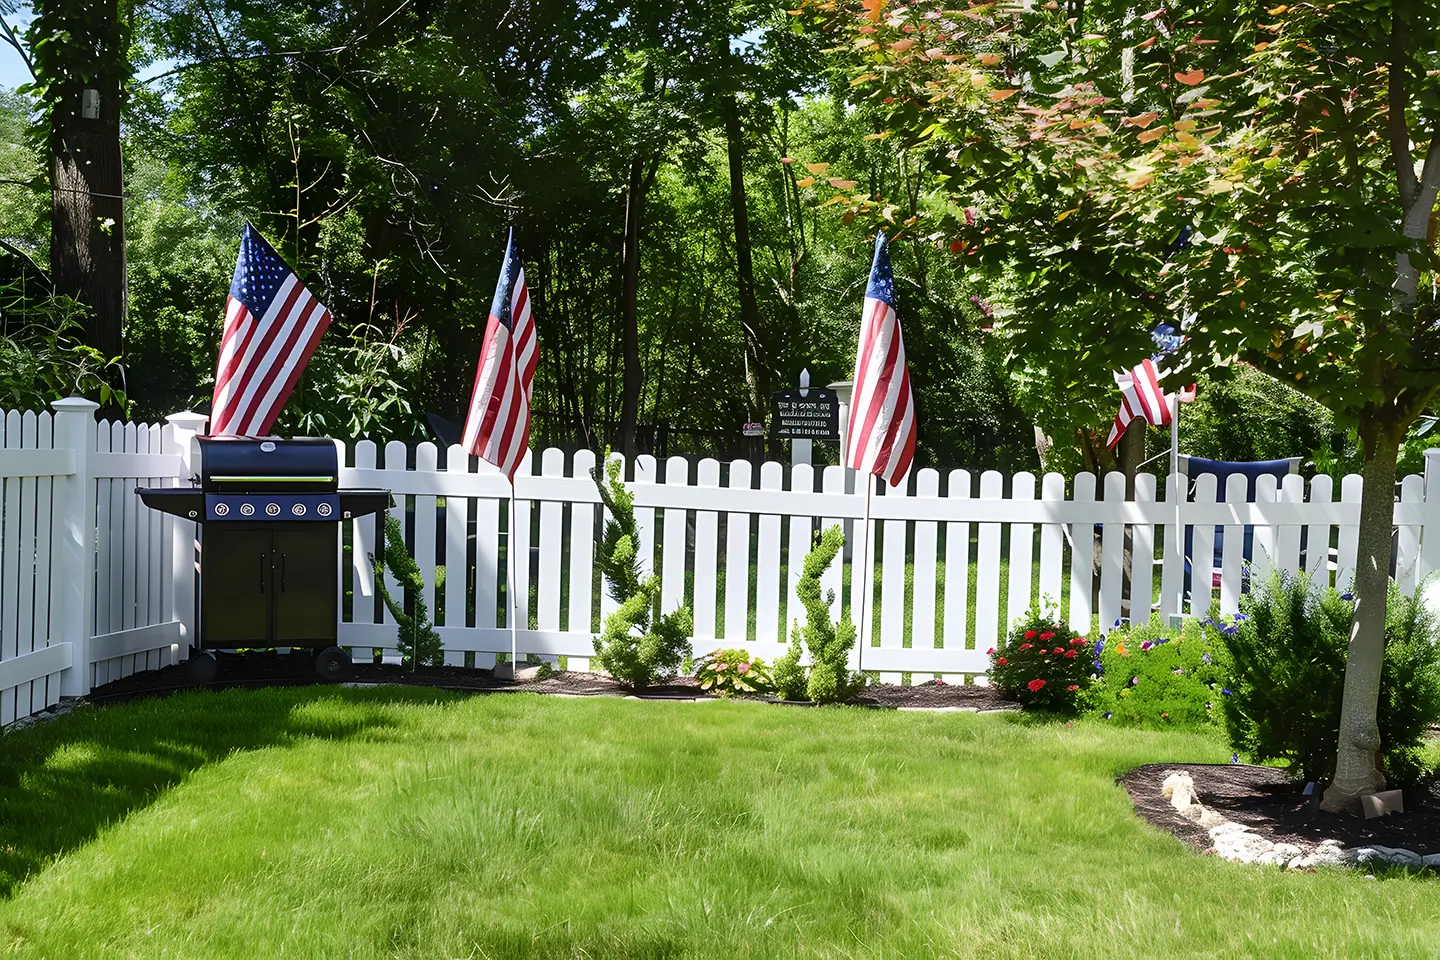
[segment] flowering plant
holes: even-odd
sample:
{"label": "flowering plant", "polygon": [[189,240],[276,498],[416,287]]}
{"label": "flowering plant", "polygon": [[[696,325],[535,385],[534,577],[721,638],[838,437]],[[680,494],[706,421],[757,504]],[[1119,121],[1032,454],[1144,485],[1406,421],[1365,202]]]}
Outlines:
{"label": "flowering plant", "polygon": [[769,670],[761,658],[751,657],[744,649],[719,649],[711,652],[697,662],[695,675],[703,690],[716,692],[721,696],[729,696],[739,693],[765,693],[773,687]]}
{"label": "flowering plant", "polygon": [[1054,617],[1054,611],[1037,607],[1030,610],[1016,622],[1002,650],[991,649],[990,681],[1004,693],[1028,707],[1063,712],[1074,712],[1078,699],[1094,678],[1092,662],[1094,657],[1089,640],[1077,634]]}
{"label": "flowering plant", "polygon": [[1148,621],[1116,625],[1096,647],[1095,658],[1101,679],[1087,696],[1087,708],[1121,724],[1145,727],[1203,727],[1220,723],[1223,691],[1229,676],[1229,659],[1223,645],[1215,642],[1194,619],[1188,619],[1176,630],[1156,616]]}

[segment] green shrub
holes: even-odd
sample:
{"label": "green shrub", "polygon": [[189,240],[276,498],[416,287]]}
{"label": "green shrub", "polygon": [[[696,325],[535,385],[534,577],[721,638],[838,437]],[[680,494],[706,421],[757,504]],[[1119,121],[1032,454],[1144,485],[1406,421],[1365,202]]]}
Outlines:
{"label": "green shrub", "polygon": [[738,693],[765,693],[772,689],[773,683],[770,672],[761,658],[751,656],[744,649],[724,649],[713,651],[700,660],[696,666],[696,678],[703,690],[715,692],[722,696],[731,696]]}
{"label": "green shrub", "polygon": [[[1326,781],[1334,775],[1348,641],[1354,610],[1353,598],[1329,588],[1313,589],[1309,577],[1274,573],[1241,601],[1241,612],[1227,622],[1204,621],[1207,632],[1227,647],[1233,664],[1228,696],[1222,697],[1225,725],[1234,749],[1259,762],[1282,761],[1305,780]],[[1384,774],[1393,784],[1411,784],[1424,773],[1420,750],[1428,727],[1440,717],[1440,625],[1415,596],[1405,596],[1392,586],[1387,609],[1385,648],[1378,711]]]}
{"label": "green shrub", "polygon": [[669,614],[654,615],[660,594],[659,576],[642,576],[639,557],[640,541],[633,508],[633,497],[620,478],[621,462],[607,458],[603,480],[599,468],[591,470],[601,499],[609,513],[597,554],[597,563],[606,579],[610,595],[620,607],[606,618],[601,635],[594,640],[595,662],[621,684],[637,690],[645,688],[660,678],[673,675],[691,651],[690,634],[694,623],[689,608],[684,605]]}
{"label": "green shrub", "polygon": [[[405,665],[439,666],[444,664],[443,643],[431,624],[428,608],[424,598],[424,580],[418,565],[405,545],[403,527],[398,516],[388,512],[384,518],[385,546],[381,556],[369,555],[374,567],[377,587],[386,606],[398,624],[396,646]],[[387,568],[410,597],[413,613],[406,615],[402,597],[399,602],[389,594],[384,576]]]}
{"label": "green shrub", "polygon": [[1075,712],[1081,698],[1094,679],[1094,654],[1090,642],[1053,617],[1043,607],[1035,606],[1020,618],[1008,637],[1003,650],[992,648],[986,652],[991,656],[990,680],[1003,694],[1018,700],[1027,707],[1063,712]]}
{"label": "green shrub", "polygon": [[[834,560],[844,541],[842,528],[837,525],[826,529],[806,557],[796,589],[796,595],[806,613],[806,625],[802,628],[797,622],[793,628],[790,650],[777,662],[774,677],[778,691],[783,699],[807,699],[819,704],[833,703],[847,699],[865,685],[864,675],[848,670],[848,658],[856,640],[856,629],[847,616],[837,624],[830,619],[830,609],[834,602],[834,592],[822,593],[820,578]],[[807,674],[800,665],[802,642],[811,659]],[[801,675],[804,679],[803,690],[800,683]]]}
{"label": "green shrub", "polygon": [[1158,617],[1130,629],[1116,629],[1094,645],[1095,658],[1092,663],[1100,676],[1084,699],[1086,710],[1121,724],[1145,727],[1201,727],[1220,723],[1222,690],[1229,678],[1229,657],[1225,646],[1209,636],[1197,621],[1187,618],[1179,631],[1170,630]]}

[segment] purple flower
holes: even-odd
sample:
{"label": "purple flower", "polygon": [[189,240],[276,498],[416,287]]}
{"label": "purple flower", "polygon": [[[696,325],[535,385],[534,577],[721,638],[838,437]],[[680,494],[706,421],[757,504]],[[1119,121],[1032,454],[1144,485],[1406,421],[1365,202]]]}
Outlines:
{"label": "purple flower", "polygon": [[1101,662],[1097,657],[1092,663],[1097,676],[1104,674],[1104,669]]}
{"label": "purple flower", "polygon": [[1228,688],[1222,688],[1221,693],[1226,696],[1232,696],[1232,691]]}
{"label": "purple flower", "polygon": [[1238,764],[1238,754],[1232,753],[1231,764]]}
{"label": "purple flower", "polygon": [[1172,670],[1173,674],[1178,676],[1183,674],[1183,668],[1178,667]]}
{"label": "purple flower", "polygon": [[1237,623],[1245,621],[1249,619],[1248,615],[1242,613],[1238,613],[1234,615],[1234,619]]}
{"label": "purple flower", "polygon": [[1140,678],[1137,676],[1132,676],[1131,685],[1138,685]]}
{"label": "purple flower", "polygon": [[1355,598],[1353,593],[1347,591],[1341,594],[1340,597],[1343,600],[1349,602],[1353,602]]}
{"label": "purple flower", "polygon": [[1154,644],[1150,641],[1144,641],[1141,645],[1141,650],[1146,651],[1150,650]]}
{"label": "purple flower", "polygon": [[1103,718],[1107,720],[1111,719],[1113,715],[1111,711],[1104,711]]}
{"label": "purple flower", "polygon": [[1211,655],[1207,652],[1202,655],[1201,659],[1204,664],[1209,665],[1212,663]]}

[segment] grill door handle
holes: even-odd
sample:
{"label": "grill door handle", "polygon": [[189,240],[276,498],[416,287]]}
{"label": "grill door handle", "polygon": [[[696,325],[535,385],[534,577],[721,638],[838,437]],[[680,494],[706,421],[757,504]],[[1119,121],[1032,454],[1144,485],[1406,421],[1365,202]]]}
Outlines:
{"label": "grill door handle", "polygon": [[282,553],[280,555],[280,571],[281,575],[280,580],[281,591],[282,593],[286,592],[286,554]]}
{"label": "grill door handle", "polygon": [[266,554],[262,552],[260,555],[259,580],[259,592],[263,595],[266,591]]}

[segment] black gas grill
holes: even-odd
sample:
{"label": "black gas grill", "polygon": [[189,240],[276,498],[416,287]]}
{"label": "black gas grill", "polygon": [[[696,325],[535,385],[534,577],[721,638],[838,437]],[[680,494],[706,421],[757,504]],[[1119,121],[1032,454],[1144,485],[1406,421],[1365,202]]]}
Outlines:
{"label": "black gas grill", "polygon": [[202,650],[265,647],[333,648],[337,639],[339,600],[339,521],[385,511],[391,502],[389,490],[339,490],[339,452],[330,439],[199,438],[201,467],[197,487],[137,489],[147,506],[202,524],[198,645]]}

